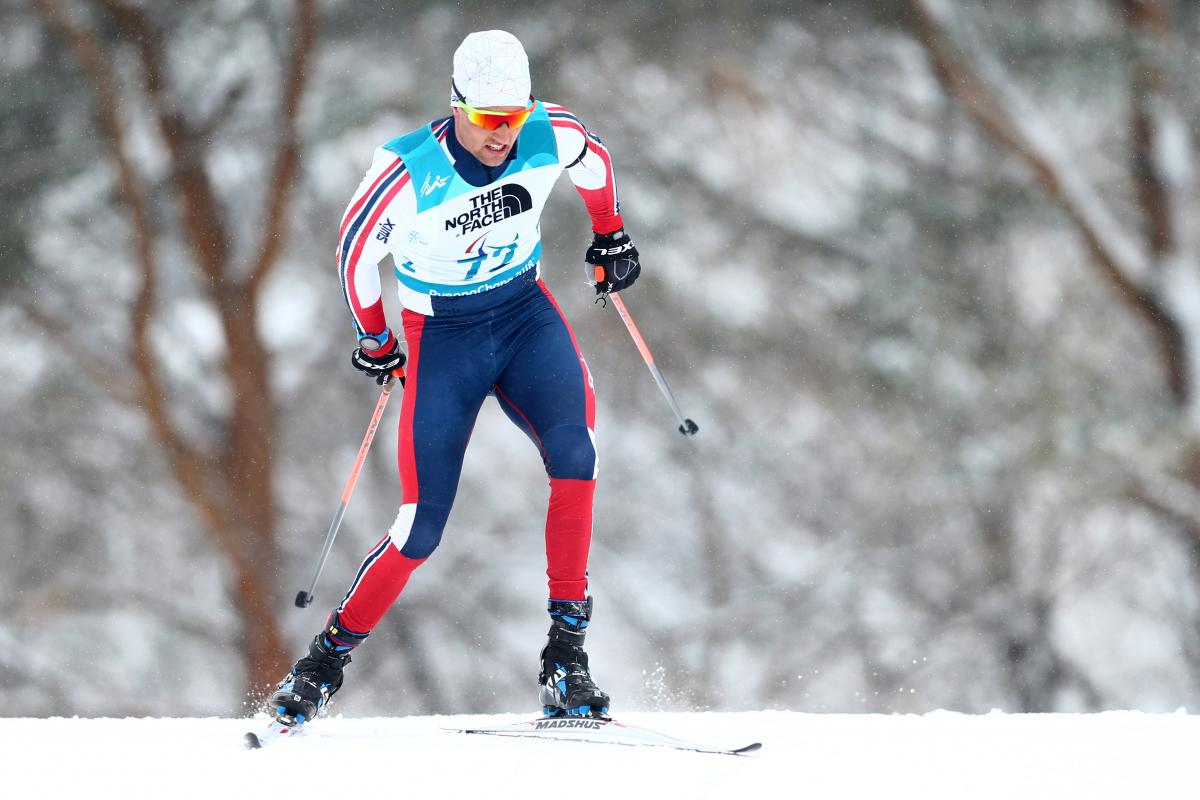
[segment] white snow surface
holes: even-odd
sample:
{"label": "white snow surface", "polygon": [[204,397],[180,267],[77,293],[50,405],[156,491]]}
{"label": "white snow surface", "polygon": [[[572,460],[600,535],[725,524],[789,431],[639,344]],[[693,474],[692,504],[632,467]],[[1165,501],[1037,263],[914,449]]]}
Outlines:
{"label": "white snow surface", "polygon": [[968,715],[940,711],[922,715],[852,715],[764,711],[737,713],[628,713],[620,719],[695,742],[734,747],[761,740],[764,749],[745,756],[714,755],[668,749],[460,734],[442,728],[521,721],[529,715],[380,718],[330,718],[317,721],[301,736],[255,752],[242,748],[241,734],[257,725],[243,718],[0,719],[0,753],[5,764],[4,797],[248,798],[332,796],[362,798],[525,798],[545,796],[670,800],[674,798],[972,798],[1156,798],[1200,798],[1196,753],[1200,751],[1200,718],[1182,713],[1107,712],[1098,714]]}

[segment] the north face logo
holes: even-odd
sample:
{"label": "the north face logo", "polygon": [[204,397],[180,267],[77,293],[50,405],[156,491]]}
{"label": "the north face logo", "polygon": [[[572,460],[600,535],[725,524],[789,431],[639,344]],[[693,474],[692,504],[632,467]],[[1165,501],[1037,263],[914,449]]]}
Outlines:
{"label": "the north face logo", "polygon": [[505,217],[512,216],[530,210],[532,206],[532,199],[527,189],[519,184],[511,184],[500,187],[502,203],[506,211]]}
{"label": "the north face logo", "polygon": [[470,198],[471,209],[445,222],[445,231],[456,230],[458,236],[478,230],[500,221],[532,209],[533,205],[531,196],[528,190],[519,184],[506,184],[480,195]]}

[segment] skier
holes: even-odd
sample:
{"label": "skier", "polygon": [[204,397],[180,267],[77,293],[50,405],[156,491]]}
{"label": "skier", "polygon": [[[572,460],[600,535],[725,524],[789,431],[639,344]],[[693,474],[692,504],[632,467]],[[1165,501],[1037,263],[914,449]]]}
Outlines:
{"label": "skier", "polygon": [[[366,557],[342,601],[268,702],[277,718],[300,724],[313,718],[343,684],[343,667],[404,589],[411,575],[438,546],[455,495],[468,439],[484,399],[493,393],[508,417],[530,437],[540,451],[551,484],[545,532],[551,627],[541,655],[540,699],[547,716],[605,716],[611,698],[594,684],[583,645],[593,607],[586,580],[596,472],[593,378],[553,297],[541,279],[540,213],[558,176],[565,169],[585,203],[595,235],[585,254],[588,278],[598,296],[628,288],[640,274],[638,252],[624,232],[610,157],[602,142],[564,107],[533,98],[526,52],[512,33],[495,30],[468,34],[454,54],[449,115],[382,145],[342,219],[336,261],[358,341],[351,363],[381,384],[404,366],[406,381],[399,430],[399,467],[403,498],[394,524]],[[407,357],[384,315],[378,267],[384,263],[396,274]]]}

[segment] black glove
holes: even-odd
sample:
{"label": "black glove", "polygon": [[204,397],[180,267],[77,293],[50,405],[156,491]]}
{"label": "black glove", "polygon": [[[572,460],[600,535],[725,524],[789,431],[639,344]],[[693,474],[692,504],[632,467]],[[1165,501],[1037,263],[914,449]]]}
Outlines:
{"label": "black glove", "polygon": [[[392,371],[403,366],[406,362],[406,355],[400,351],[399,342],[394,336],[390,336],[391,346],[379,351],[366,351],[361,347],[355,349],[352,355],[352,362],[353,366],[375,379],[377,384],[383,385]],[[400,380],[403,385],[402,376]]]}
{"label": "black glove", "polygon": [[615,232],[606,234],[595,234],[591,245],[586,251],[585,262],[593,267],[589,272],[589,280],[595,287],[597,295],[624,290],[634,283],[640,274],[640,265],[638,251],[622,228],[621,229]]}

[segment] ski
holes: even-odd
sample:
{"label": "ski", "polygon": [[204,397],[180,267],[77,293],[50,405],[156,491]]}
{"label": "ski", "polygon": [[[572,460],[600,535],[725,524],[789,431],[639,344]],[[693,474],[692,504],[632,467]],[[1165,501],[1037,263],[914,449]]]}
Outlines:
{"label": "ski", "polygon": [[757,742],[734,748],[715,747],[683,740],[652,730],[611,719],[591,718],[571,718],[557,717],[536,719],[509,724],[461,728],[447,728],[443,730],[461,733],[533,738],[641,746],[657,746],[697,752],[733,755],[741,755],[757,751],[763,746]]}
{"label": "ski", "polygon": [[282,738],[293,738],[301,734],[303,726],[295,724],[286,724],[278,719],[272,719],[266,727],[259,730],[246,732],[243,737],[244,746],[249,749],[260,749],[268,746]]}

